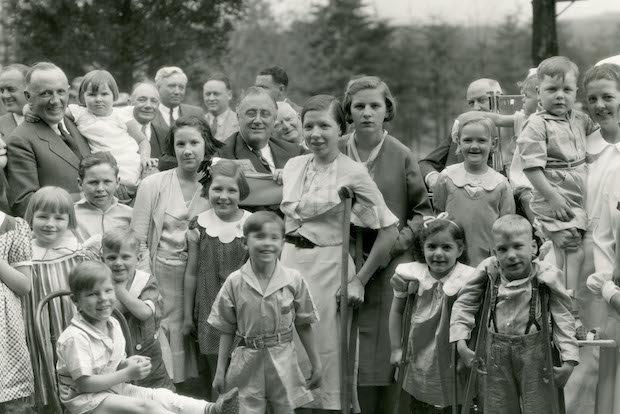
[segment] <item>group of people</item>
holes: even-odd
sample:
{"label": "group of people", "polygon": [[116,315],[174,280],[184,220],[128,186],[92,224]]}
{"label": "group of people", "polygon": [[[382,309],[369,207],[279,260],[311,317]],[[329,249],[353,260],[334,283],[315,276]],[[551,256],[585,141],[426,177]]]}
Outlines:
{"label": "group of people", "polygon": [[[617,252],[620,142],[620,66],[608,62],[588,69],[583,80],[590,117],[574,108],[580,70],[566,57],[553,57],[544,61],[522,81],[523,109],[505,116],[491,111],[490,100],[503,92],[496,80],[478,79],[468,86],[466,97],[471,110],[459,116],[449,137],[421,161],[388,130],[398,105],[386,83],[376,76],[357,76],[348,83],[342,100],[330,95],[312,96],[300,108],[286,97],[289,78],[281,67],[263,69],[231,109],[232,87],[226,75],[214,74],[203,85],[205,109],[183,103],[188,78],[179,67],[165,67],[133,87],[127,106],[116,106],[120,92],[112,74],[100,69],[81,76],[73,99],[66,74],[53,63],[5,66],[0,72],[0,96],[8,113],[0,118],[2,212],[0,222],[0,370],[0,412],[27,413],[50,402],[44,372],[56,372],[60,400],[69,413],[317,413],[341,410],[341,307],[349,305],[357,309],[359,353],[355,357],[351,411],[366,413],[400,412],[445,413],[465,403],[464,378],[479,357],[487,367],[474,401],[487,413],[550,413],[554,403],[552,385],[576,390],[566,396],[571,412],[590,412],[605,399],[613,398],[611,411],[620,410],[616,360],[598,362],[596,351],[578,346],[584,330],[594,337],[618,339],[620,256]],[[337,191],[344,186],[355,194],[350,216],[357,263],[342,263],[342,245],[351,234],[341,226],[346,209]],[[32,327],[38,305],[49,293],[71,290],[45,310],[45,336],[60,336],[55,347],[45,339],[38,348]],[[194,377],[202,377],[208,402],[176,394]],[[257,204],[256,176],[268,177],[278,197]],[[338,300],[342,269],[348,269],[348,304]],[[550,373],[546,351],[554,341],[560,361]],[[124,314],[130,337],[125,339],[112,309]],[[486,331],[486,343],[473,345],[472,332]],[[56,366],[46,366],[40,353],[55,354]],[[486,297],[490,297],[487,314],[477,318]],[[505,126],[515,131],[508,138],[497,133]],[[501,159],[499,172],[490,166],[493,157]]]}

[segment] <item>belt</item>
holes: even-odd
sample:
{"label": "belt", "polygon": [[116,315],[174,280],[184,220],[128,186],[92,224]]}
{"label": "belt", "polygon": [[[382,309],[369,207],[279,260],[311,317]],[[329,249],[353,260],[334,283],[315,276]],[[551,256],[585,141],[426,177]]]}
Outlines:
{"label": "belt", "polygon": [[315,244],[311,241],[301,236],[297,235],[286,235],[284,240],[288,243],[293,244],[295,247],[305,249],[310,249],[316,247],[316,244]]}
{"label": "belt", "polygon": [[261,349],[266,348],[273,347],[279,344],[284,343],[291,342],[293,339],[293,330],[291,329],[287,331],[282,333],[265,335],[260,335],[252,337],[246,337],[238,336],[240,339],[239,346],[241,346],[256,349]]}
{"label": "belt", "polygon": [[545,169],[570,169],[581,165],[586,163],[586,159],[584,157],[583,159],[574,161],[567,162],[561,161],[548,161],[546,165]]}

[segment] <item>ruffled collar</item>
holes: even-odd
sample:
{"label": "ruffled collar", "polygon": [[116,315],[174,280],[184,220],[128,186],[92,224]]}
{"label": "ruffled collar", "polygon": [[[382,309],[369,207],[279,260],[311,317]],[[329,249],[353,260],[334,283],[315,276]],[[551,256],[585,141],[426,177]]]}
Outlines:
{"label": "ruffled collar", "polygon": [[458,164],[452,165],[445,168],[444,172],[458,188],[468,186],[482,188],[487,191],[492,191],[506,180],[505,177],[489,167],[486,173],[478,175],[467,172],[463,162]]}
{"label": "ruffled collar", "polygon": [[241,210],[243,213],[242,217],[237,221],[231,222],[224,221],[219,218],[213,209],[210,209],[198,215],[197,222],[200,226],[204,228],[206,233],[211,237],[216,237],[223,243],[227,244],[238,238],[243,238],[243,225],[251,213],[245,210]]}
{"label": "ruffled collar", "polygon": [[457,295],[475,269],[461,263],[457,262],[451,273],[439,280],[435,279],[430,273],[428,266],[426,264],[417,262],[410,262],[401,264],[397,266],[395,272],[405,280],[417,282],[417,295],[420,296],[425,292],[434,288],[437,283],[441,283],[444,294],[451,297]]}

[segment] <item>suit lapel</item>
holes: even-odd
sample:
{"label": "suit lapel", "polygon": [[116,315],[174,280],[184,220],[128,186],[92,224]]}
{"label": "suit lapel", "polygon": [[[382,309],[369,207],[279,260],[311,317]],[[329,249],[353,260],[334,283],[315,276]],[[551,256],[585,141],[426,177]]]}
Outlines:
{"label": "suit lapel", "polygon": [[59,135],[54,132],[51,127],[43,122],[40,122],[36,124],[37,133],[40,139],[47,142],[50,150],[52,152],[72,166],[77,170],[79,165],[79,160],[75,154],[62,140]]}
{"label": "suit lapel", "polygon": [[275,167],[279,169],[283,168],[286,163],[292,156],[285,150],[276,144],[270,139],[268,144],[271,150],[274,161]]}
{"label": "suit lapel", "polygon": [[160,139],[160,135],[158,130],[155,127],[152,121],[150,127],[151,129],[151,137],[150,141],[151,147],[151,158],[160,158],[164,146]]}
{"label": "suit lapel", "polygon": [[251,161],[253,165],[257,172],[270,173],[262,164],[258,158],[249,148],[239,133],[234,136],[235,140],[235,157],[238,159],[247,159]]}

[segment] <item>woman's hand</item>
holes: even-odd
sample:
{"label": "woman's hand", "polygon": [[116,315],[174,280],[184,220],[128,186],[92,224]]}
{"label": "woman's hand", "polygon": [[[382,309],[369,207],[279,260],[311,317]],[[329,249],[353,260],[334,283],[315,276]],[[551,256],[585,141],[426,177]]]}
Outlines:
{"label": "woman's hand", "polygon": [[402,360],[402,351],[403,353],[402,347],[398,347],[398,348],[392,350],[391,353],[390,360],[390,364],[394,366],[400,366],[400,364]]}
{"label": "woman's hand", "polygon": [[354,277],[348,284],[348,304],[355,308],[363,304],[364,300],[365,287],[361,281],[358,277]]}
{"label": "woman's hand", "polygon": [[214,380],[212,384],[212,388],[219,394],[223,394],[225,390],[225,378],[224,373],[223,373],[218,370],[215,375]]}
{"label": "woman's hand", "polygon": [[550,208],[554,216],[559,220],[566,222],[570,221],[575,216],[568,202],[565,198],[558,194],[555,195],[555,196],[548,200]]}

